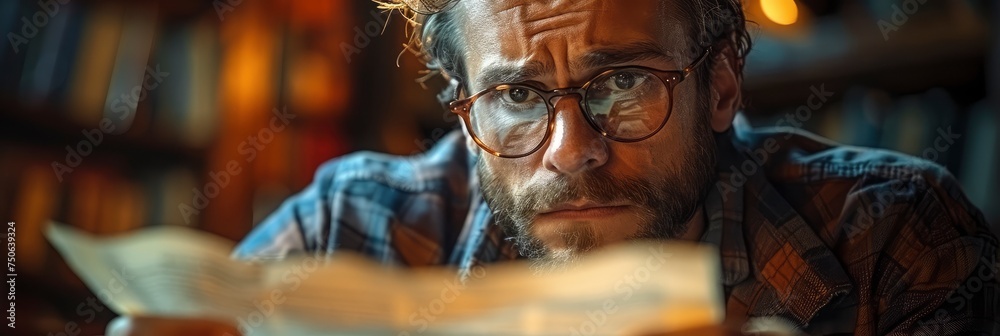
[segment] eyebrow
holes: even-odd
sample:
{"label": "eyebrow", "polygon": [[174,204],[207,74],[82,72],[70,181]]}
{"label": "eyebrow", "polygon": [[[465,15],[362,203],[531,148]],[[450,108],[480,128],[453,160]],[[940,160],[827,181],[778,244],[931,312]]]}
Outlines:
{"label": "eyebrow", "polygon": [[494,65],[488,66],[483,71],[476,83],[478,88],[484,88],[494,84],[511,83],[518,83],[523,82],[554,70],[554,65],[538,61],[529,61],[522,65]]}
{"label": "eyebrow", "polygon": [[581,60],[572,65],[576,67],[586,69],[599,68],[639,61],[648,60],[659,60],[669,62],[673,61],[672,53],[668,52],[659,44],[647,41],[641,41],[621,46],[601,48],[591,51],[584,55]]}
{"label": "eyebrow", "polygon": [[[659,44],[647,41],[643,41],[620,46],[601,48],[588,52],[578,61],[571,62],[571,67],[587,69],[599,68],[639,61],[648,60],[674,61],[671,53],[664,50]],[[521,83],[550,72],[554,71],[554,64],[537,61],[529,61],[521,65],[502,64],[487,66],[476,81],[476,88],[483,88],[493,85],[505,83]]]}

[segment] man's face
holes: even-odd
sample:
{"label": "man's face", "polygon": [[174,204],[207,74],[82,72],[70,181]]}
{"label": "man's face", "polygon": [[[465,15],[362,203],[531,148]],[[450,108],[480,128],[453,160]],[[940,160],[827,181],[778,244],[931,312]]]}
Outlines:
{"label": "man's face", "polygon": [[[514,237],[522,254],[535,259],[568,260],[582,252],[611,243],[637,238],[679,238],[688,232],[688,223],[696,213],[707,189],[714,178],[715,149],[705,101],[698,98],[695,80],[691,77],[673,89],[673,111],[664,128],[648,139],[631,143],[608,140],[588,124],[577,96],[565,96],[555,99],[554,129],[546,143],[536,152],[523,158],[511,159],[482,154],[477,166],[485,198],[494,212],[495,219]],[[516,82],[528,83],[545,90],[579,86],[608,67],[635,65],[664,70],[681,70],[701,55],[690,53],[681,23],[661,0],[602,1],[597,0],[549,1],[511,0],[461,0],[455,7],[465,43],[468,85],[473,93],[499,83],[490,81],[500,69],[528,75]],[[583,61],[604,54],[601,64]]]}

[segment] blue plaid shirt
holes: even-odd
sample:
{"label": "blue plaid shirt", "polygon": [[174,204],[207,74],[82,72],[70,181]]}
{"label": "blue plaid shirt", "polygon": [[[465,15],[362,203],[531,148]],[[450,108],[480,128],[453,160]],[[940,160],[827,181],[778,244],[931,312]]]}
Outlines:
{"label": "blue plaid shirt", "polygon": [[[718,182],[704,203],[708,226],[702,241],[719,246],[728,317],[736,319],[759,316],[784,316],[810,334],[997,334],[1000,294],[997,238],[991,234],[981,213],[969,203],[953,177],[937,164],[891,152],[836,145],[801,131],[785,129],[752,130],[738,119],[731,131],[716,138],[719,146]],[[311,185],[287,201],[248,236],[234,251],[234,257],[245,259],[275,259],[293,253],[329,254],[337,250],[353,250],[386,264],[413,266],[452,265],[465,275],[472,266],[517,258],[517,252],[491,220],[491,212],[481,197],[471,157],[459,132],[447,135],[429,152],[409,158],[364,152],[336,159],[320,167]]]}

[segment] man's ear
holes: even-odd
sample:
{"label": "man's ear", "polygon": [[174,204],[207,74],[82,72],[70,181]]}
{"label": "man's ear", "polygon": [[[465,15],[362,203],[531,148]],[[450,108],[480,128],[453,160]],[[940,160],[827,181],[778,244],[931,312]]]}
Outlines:
{"label": "man's ear", "polygon": [[740,60],[737,59],[734,49],[729,45],[724,45],[714,57],[714,63],[711,69],[711,98],[710,102],[711,120],[711,126],[715,132],[720,133],[727,131],[731,126],[736,113],[740,107],[741,98],[741,76],[737,74]]}

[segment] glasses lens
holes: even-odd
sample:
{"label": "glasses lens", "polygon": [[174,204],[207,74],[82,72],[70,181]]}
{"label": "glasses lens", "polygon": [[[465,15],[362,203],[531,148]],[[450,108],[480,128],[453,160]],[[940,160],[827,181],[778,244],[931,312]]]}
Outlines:
{"label": "glasses lens", "polygon": [[668,87],[655,75],[647,71],[638,69],[624,69],[607,74],[596,79],[587,90],[587,104],[596,124],[605,132],[608,137],[624,140],[640,139],[649,136],[658,130],[668,116],[670,104],[670,95]]}
{"label": "glasses lens", "polygon": [[473,132],[486,147],[495,152],[505,155],[517,156],[529,153],[542,143],[546,134],[548,123],[548,110],[543,98],[538,92],[526,87],[507,85],[501,85],[479,97],[471,106],[470,117],[470,122]]}

